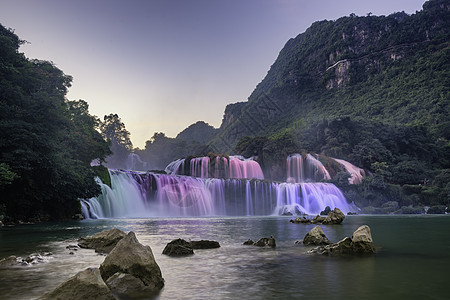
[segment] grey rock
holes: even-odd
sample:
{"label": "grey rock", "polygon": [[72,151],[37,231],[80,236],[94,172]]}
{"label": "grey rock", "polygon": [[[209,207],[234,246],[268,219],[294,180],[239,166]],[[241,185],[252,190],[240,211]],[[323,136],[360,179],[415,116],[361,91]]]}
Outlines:
{"label": "grey rock", "polygon": [[367,225],[363,225],[358,228],[353,234],[352,238],[346,237],[340,241],[336,243],[324,246],[320,246],[313,249],[308,252],[310,253],[316,253],[329,256],[340,255],[370,255],[375,253],[376,251],[372,238],[371,234],[370,229]]}
{"label": "grey rock", "polygon": [[[128,235],[119,241],[116,246],[106,257],[100,268],[100,272],[103,279],[107,282],[115,283],[110,287],[114,289],[114,293],[119,295],[124,298],[131,298],[138,294],[149,294],[158,292],[164,285],[164,280],[159,267],[154,258],[151,248],[140,244],[133,232],[129,232]],[[119,287],[124,286],[133,280],[133,288],[129,288],[125,291]],[[139,285],[137,280],[141,281]],[[128,276],[120,275],[125,274]],[[114,275],[118,273],[122,274]]]}
{"label": "grey rock", "polygon": [[66,299],[77,300],[95,299],[104,300],[111,300],[115,299],[107,286],[100,276],[100,272],[98,268],[89,268],[78,273],[61,284],[52,291],[45,294],[38,299],[41,300],[68,300]]}
{"label": "grey rock", "polygon": [[95,249],[96,252],[103,253],[108,253],[116,246],[118,242],[126,236],[126,233],[116,228],[112,229],[103,231],[92,236],[86,237],[88,238],[83,238],[78,241],[78,246],[82,248]]}
{"label": "grey rock", "polygon": [[303,244],[308,245],[326,245],[331,244],[331,243],[324,233],[320,226],[318,225],[306,234],[303,240]]}

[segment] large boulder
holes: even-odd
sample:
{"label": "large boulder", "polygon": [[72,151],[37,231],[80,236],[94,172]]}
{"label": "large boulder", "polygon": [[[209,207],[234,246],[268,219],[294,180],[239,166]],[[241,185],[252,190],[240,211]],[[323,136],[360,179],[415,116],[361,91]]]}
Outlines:
{"label": "large boulder", "polygon": [[64,300],[68,299],[75,300],[95,299],[100,300],[113,300],[115,299],[108,287],[102,279],[98,268],[89,268],[78,273],[61,284],[52,291],[45,294],[38,299],[41,300]]}
{"label": "large boulder", "polygon": [[199,241],[191,241],[190,244],[193,250],[194,249],[208,249],[219,248],[220,246],[219,242],[215,241],[205,240],[201,240]]}
{"label": "large boulder", "polygon": [[322,222],[322,224],[326,225],[335,224],[341,224],[345,218],[345,214],[338,208],[335,208],[333,211],[329,212],[328,216]]}
{"label": "large boulder", "polygon": [[188,242],[182,239],[175,239],[177,240],[173,240],[167,244],[163,250],[162,254],[170,256],[181,256],[192,255],[194,254],[193,249],[191,243]]}
{"label": "large boulder", "polygon": [[82,248],[95,249],[96,252],[103,253],[109,253],[117,244],[121,240],[126,236],[126,233],[116,228],[112,229],[103,231],[91,236],[86,238],[82,238],[78,240],[78,246]]}
{"label": "large boulder", "polygon": [[366,254],[375,253],[375,248],[371,234],[370,227],[366,225],[363,225],[358,228],[353,234],[352,239],[352,244],[353,252],[357,253]]}
{"label": "large boulder", "polygon": [[346,237],[340,241],[336,243],[324,246],[320,246],[313,249],[308,252],[310,253],[317,253],[330,256],[335,255],[369,255],[375,253],[375,249],[372,238],[371,234],[370,229],[367,225],[363,225],[356,230],[353,234],[352,238]]}
{"label": "large boulder", "polygon": [[324,233],[320,226],[318,225],[306,234],[303,240],[303,244],[308,245],[326,245],[331,244],[331,243]]}
{"label": "large boulder", "polygon": [[133,232],[129,232],[128,235],[119,241],[116,246],[106,257],[100,268],[100,272],[102,277],[106,282],[114,295],[120,298],[132,299],[137,298],[148,297],[158,292],[164,285],[164,280],[161,274],[161,270],[155,260],[152,251],[150,247],[140,244]]}

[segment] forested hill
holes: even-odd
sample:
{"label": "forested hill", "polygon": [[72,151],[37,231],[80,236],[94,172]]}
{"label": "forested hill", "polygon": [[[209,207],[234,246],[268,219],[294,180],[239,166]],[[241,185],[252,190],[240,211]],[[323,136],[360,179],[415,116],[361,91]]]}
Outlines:
{"label": "forested hill", "polygon": [[23,42],[12,31],[0,25],[0,221],[7,223],[17,221],[39,221],[61,219],[66,219],[81,212],[79,198],[88,198],[98,195],[100,189],[94,178],[97,173],[90,163],[95,159],[102,161],[110,154],[109,145],[98,131],[99,120],[89,114],[88,105],[84,100],[68,101],[65,96],[72,79],[48,61],[30,60],[17,50]]}
{"label": "forested hill", "polygon": [[347,16],[334,21],[320,21],[313,24],[303,33],[287,42],[266,76],[249,97],[248,101],[226,111],[220,132],[210,144],[222,152],[232,150],[242,136],[270,136],[288,130],[300,137],[319,121],[330,120],[343,116],[393,124],[420,125],[436,138],[450,139],[450,122],[448,117],[450,109],[450,50],[449,46],[450,12],[450,0],[430,0],[424,4],[422,10],[411,15],[401,12],[385,16]]}

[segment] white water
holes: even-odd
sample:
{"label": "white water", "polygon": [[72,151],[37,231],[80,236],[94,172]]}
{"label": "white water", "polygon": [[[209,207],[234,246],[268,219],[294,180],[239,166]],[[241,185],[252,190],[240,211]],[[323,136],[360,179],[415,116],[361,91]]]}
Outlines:
{"label": "white water", "polygon": [[187,163],[185,159],[179,159],[170,163],[165,170],[169,175],[185,175],[203,178],[219,178],[258,179],[263,180],[264,176],[259,163],[252,158],[245,158],[241,156],[230,156],[229,158],[217,156],[211,163],[210,157],[198,157],[189,159],[189,169],[186,171],[185,164]]}
{"label": "white water", "polygon": [[82,204],[84,217],[99,218],[173,216],[236,216],[279,215],[285,213],[300,214],[318,214],[328,206],[332,208],[337,207],[345,213],[357,209],[352,205],[347,203],[345,198],[337,187],[329,183],[278,183],[255,180],[233,179],[201,178],[196,177],[112,170],[110,172],[112,188],[101,183],[102,191],[101,195]]}

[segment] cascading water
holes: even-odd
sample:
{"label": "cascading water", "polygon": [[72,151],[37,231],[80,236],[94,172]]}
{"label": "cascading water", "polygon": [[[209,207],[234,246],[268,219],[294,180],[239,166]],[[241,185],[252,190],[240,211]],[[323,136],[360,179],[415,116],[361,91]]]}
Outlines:
{"label": "cascading water", "polygon": [[127,170],[146,170],[148,169],[148,165],[147,162],[142,161],[142,160],[139,155],[134,153],[131,153],[127,155],[126,166]]}
{"label": "cascading water", "polygon": [[302,157],[302,155],[298,154],[293,154],[288,156],[287,161],[287,181],[300,183],[305,182],[317,182],[323,180],[327,180],[331,179],[329,173],[320,161],[310,154],[307,154],[306,157]]}
{"label": "cascading water", "polygon": [[362,183],[363,178],[366,176],[364,170],[351,164],[351,163],[341,159],[337,159],[333,158],[333,159],[344,167],[344,168],[351,176],[349,179],[349,183],[352,184],[358,184]]}
{"label": "cascading water", "polygon": [[157,216],[228,216],[277,215],[288,213],[297,214],[318,214],[327,206],[338,207],[345,213],[354,210],[353,206],[348,203],[338,188],[329,183],[279,183],[256,180],[204,178],[185,176],[157,174],[149,172],[144,173],[114,170],[110,170],[112,188],[101,183],[102,194],[98,197],[82,202],[83,214],[86,218],[144,217]]}
{"label": "cascading water", "polygon": [[[229,178],[248,179],[265,179],[259,163],[252,158],[245,159],[243,156],[232,156],[226,157],[216,156],[213,161],[208,157],[202,157],[192,158],[186,161],[185,159],[181,159],[171,162],[165,169],[166,173],[173,175],[184,175],[203,178],[221,178],[225,179]],[[185,168],[187,163],[190,168]]]}

